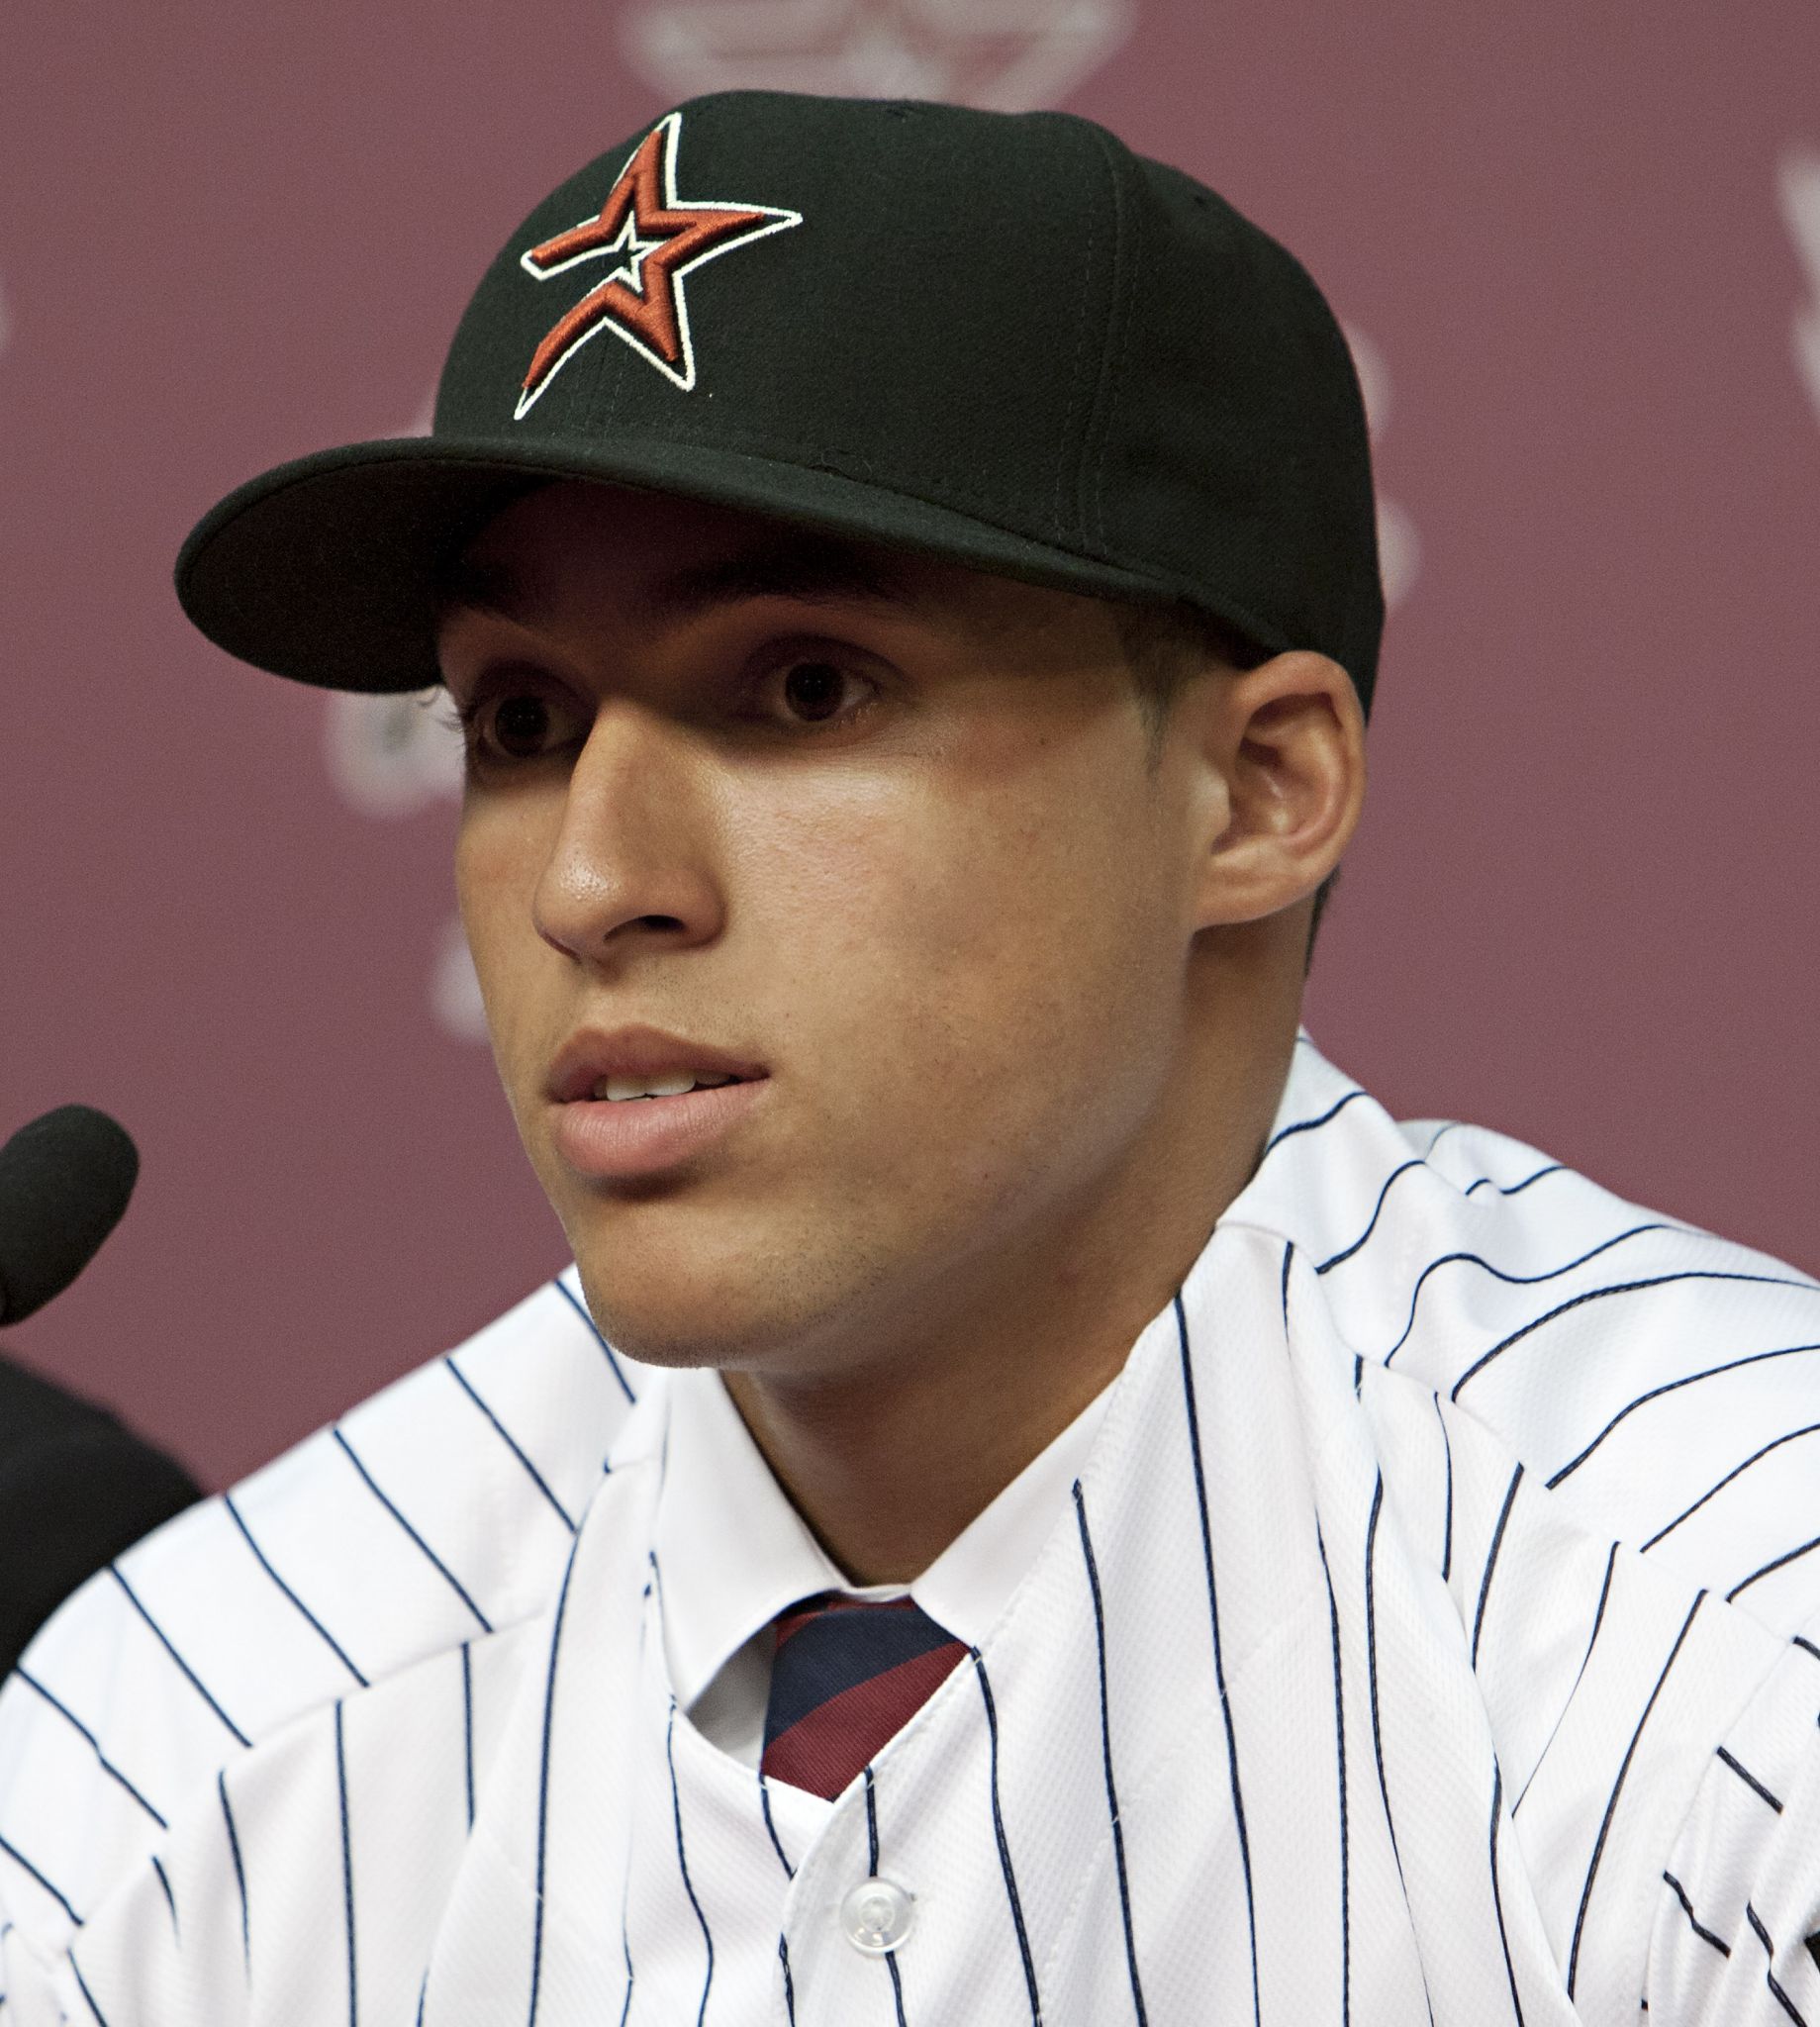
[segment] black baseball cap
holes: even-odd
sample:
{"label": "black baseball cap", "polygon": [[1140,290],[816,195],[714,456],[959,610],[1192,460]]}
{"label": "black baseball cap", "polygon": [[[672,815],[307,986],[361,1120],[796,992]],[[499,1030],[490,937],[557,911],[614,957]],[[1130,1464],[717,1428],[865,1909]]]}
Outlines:
{"label": "black baseball cap", "polygon": [[1345,666],[1369,713],[1384,616],[1366,416],[1347,341],[1318,288],[1293,256],[1211,190],[1078,116],[999,113],[938,104],[733,90],[692,99],[599,156],[532,210],[482,278],[449,346],[430,435],[353,443],[283,464],[235,490],[194,527],[175,566],[182,608],[215,643],[262,669],[325,688],[391,693],[435,685],[433,619],[446,565],[509,499],[556,478],[599,480],[735,507],[1054,588],[1149,604],[1187,602],[1267,651],[1311,647]]}

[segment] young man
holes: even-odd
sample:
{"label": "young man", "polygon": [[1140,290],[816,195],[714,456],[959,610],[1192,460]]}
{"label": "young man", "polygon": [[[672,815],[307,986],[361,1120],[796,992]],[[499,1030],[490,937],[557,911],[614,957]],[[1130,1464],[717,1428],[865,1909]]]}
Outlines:
{"label": "young man", "polygon": [[452,345],[431,439],[348,447],[266,475],[215,509],[183,551],[179,592],[205,631],[261,667],[327,686],[449,689],[469,740],[457,882],[504,1086],[576,1266],[486,1330],[120,1559],[57,1613],[0,1697],[0,1869],[8,2011],[22,2021],[578,2023],[1634,2022],[1820,2022],[1819,1285],[1787,1266],[1632,1206],[1493,1131],[1391,1119],[1297,1029],[1313,913],[1358,821],[1381,617],[1364,417],[1341,334],[1303,270],[1210,192],[1070,117],[733,93],[691,102],[605,154],[536,209],[484,279]]}

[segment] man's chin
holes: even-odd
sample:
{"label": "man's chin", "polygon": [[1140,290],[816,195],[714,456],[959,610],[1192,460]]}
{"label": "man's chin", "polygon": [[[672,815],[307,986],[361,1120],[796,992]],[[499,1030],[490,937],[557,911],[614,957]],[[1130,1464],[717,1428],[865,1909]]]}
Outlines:
{"label": "man's chin", "polygon": [[585,1301],[594,1324],[616,1353],[640,1365],[669,1369],[716,1367],[747,1363],[753,1350],[749,1342],[727,1327],[727,1317],[707,1310],[685,1315],[680,1304],[664,1298],[674,1290],[629,1291],[624,1285],[623,1258],[618,1272],[587,1247],[574,1249]]}

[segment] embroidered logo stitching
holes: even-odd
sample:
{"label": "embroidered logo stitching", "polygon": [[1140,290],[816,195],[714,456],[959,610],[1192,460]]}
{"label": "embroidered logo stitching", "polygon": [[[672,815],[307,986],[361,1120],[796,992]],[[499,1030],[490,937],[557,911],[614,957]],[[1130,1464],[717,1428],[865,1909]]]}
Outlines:
{"label": "embroidered logo stitching", "polygon": [[803,223],[802,214],[782,208],[720,201],[678,199],[675,162],[682,125],[681,111],[667,114],[634,149],[616,179],[598,214],[525,251],[520,263],[532,278],[543,282],[589,261],[612,257],[616,264],[547,333],[533,354],[515,408],[515,421],[523,418],[578,348],[601,332],[610,330],[686,393],[696,385],[696,365],[684,278],[708,259]]}

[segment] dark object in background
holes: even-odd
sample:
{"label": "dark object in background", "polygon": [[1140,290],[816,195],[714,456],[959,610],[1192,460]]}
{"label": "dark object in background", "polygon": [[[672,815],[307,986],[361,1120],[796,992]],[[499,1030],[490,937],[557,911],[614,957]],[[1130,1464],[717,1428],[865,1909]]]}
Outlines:
{"label": "dark object in background", "polygon": [[106,1111],[74,1103],[50,1110],[19,1129],[0,1148],[0,1322],[19,1322],[68,1286],[88,1263],[125,1212],[139,1173],[139,1153],[130,1135]]}
{"label": "dark object in background", "polygon": [[[0,1351],[0,1674],[10,1673],[33,1635],[66,1595],[145,1533],[202,1496],[201,1488],[176,1461],[130,1432],[112,1412],[48,1381]],[[139,1155],[131,1136],[108,1114],[88,1106],[66,1104],[30,1122],[0,1146],[0,1320],[17,1321],[51,1300],[76,1278],[123,1215],[139,1173]]]}
{"label": "dark object in background", "polygon": [[203,1496],[201,1488],[180,1464],[128,1430],[112,1412],[48,1381],[0,1350],[0,1675],[11,1671],[34,1633],[68,1594],[145,1533]]}

